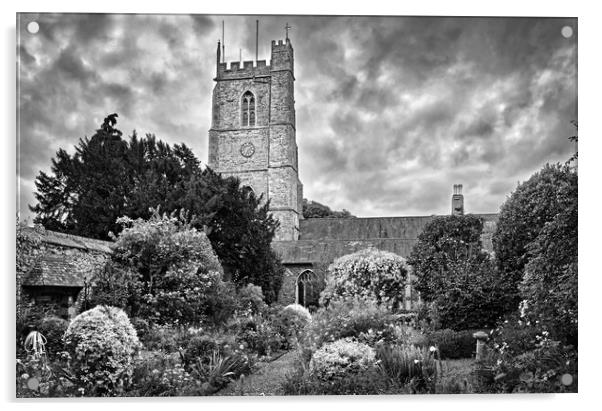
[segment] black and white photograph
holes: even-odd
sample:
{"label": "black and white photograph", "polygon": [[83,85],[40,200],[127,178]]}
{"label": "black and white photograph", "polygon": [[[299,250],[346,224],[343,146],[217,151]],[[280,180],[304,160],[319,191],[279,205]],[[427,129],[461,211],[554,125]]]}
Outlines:
{"label": "black and white photograph", "polygon": [[578,393],[578,17],[406,15],[23,13],[16,14],[17,203],[16,228],[16,398],[268,396],[490,394]]}

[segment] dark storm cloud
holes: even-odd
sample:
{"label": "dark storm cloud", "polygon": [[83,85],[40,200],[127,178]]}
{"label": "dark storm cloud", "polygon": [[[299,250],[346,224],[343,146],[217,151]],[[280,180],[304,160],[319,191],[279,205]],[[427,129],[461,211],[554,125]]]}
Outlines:
{"label": "dark storm cloud", "polygon": [[[495,212],[511,190],[546,162],[565,161],[574,147],[565,138],[575,133],[570,121],[577,120],[576,21],[572,19],[513,18],[426,18],[302,16],[239,16],[24,14],[22,18],[19,49],[20,97],[20,179],[23,189],[21,212],[32,200],[31,185],[39,170],[47,170],[58,147],[69,148],[81,137],[92,134],[107,113],[119,112],[119,126],[127,136],[135,128],[140,134],[153,133],[170,143],[188,143],[202,161],[206,161],[212,79],[215,74],[215,41],[221,37],[221,20],[226,22],[226,61],[251,60],[255,55],[255,21],[260,20],[259,59],[269,59],[270,40],[283,38],[286,21],[293,27],[290,34],[295,52],[295,92],[300,169],[306,197],[365,216],[448,213],[451,185],[463,182],[469,212]],[[24,31],[27,21],[38,20],[41,32],[34,36]],[[576,35],[566,40],[560,33],[563,26],[571,25]]]}

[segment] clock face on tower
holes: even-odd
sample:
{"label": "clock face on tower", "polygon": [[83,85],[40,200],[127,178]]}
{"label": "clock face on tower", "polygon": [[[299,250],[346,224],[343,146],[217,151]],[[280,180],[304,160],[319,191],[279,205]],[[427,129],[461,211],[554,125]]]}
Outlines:
{"label": "clock face on tower", "polygon": [[255,149],[254,145],[250,142],[245,142],[247,143],[242,144],[240,148],[240,152],[242,156],[249,158],[250,157],[255,153]]}

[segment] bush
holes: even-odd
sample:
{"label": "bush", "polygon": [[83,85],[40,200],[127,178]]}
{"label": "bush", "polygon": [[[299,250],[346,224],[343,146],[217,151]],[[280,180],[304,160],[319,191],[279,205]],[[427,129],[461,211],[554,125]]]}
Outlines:
{"label": "bush", "polygon": [[425,339],[423,344],[427,347],[436,346],[438,349],[441,359],[452,359],[473,358],[476,348],[476,340],[473,336],[474,330],[455,331],[450,329],[444,329],[426,333]]}
{"label": "bush", "polygon": [[518,355],[512,355],[503,345],[494,351],[485,362],[477,365],[482,369],[490,369],[492,378],[485,380],[481,389],[487,392],[509,393],[522,392],[547,393],[578,392],[578,362],[577,351],[571,346],[564,346],[561,342],[548,339],[545,331],[542,335],[537,336],[537,342],[535,348]]}
{"label": "bush", "polygon": [[[541,170],[534,174],[526,181],[521,183],[501,207],[498,222],[492,239],[498,268],[504,282],[509,285],[508,298],[508,312],[514,311],[521,300],[519,286],[525,273],[525,267],[534,257],[541,256],[544,260],[531,267],[532,275],[536,276],[526,288],[536,287],[531,291],[541,295],[541,291],[551,290],[551,295],[537,301],[545,307],[543,311],[554,310],[555,303],[561,308],[565,304],[576,309],[576,285],[573,290],[573,273],[562,279],[554,279],[558,274],[568,268],[553,262],[566,261],[575,261],[577,256],[577,208],[577,188],[578,182],[577,173],[568,166],[557,164],[552,165],[546,164]],[[559,218],[563,221],[561,225],[554,228],[550,226],[551,231],[538,240],[545,227]],[[536,240],[541,244],[529,254],[529,249]],[[544,282],[546,278],[554,282],[553,287]],[[546,276],[548,268],[554,269]],[[569,295],[568,302],[562,300]],[[547,255],[548,250],[553,252]]]}
{"label": "bush", "polygon": [[65,346],[73,359],[72,368],[81,384],[90,392],[97,395],[117,395],[123,388],[129,384],[133,369],[134,356],[141,346],[135,331],[126,314],[121,310],[114,307],[98,306],[80,314],[71,322],[64,336]]}
{"label": "bush", "polygon": [[240,288],[237,293],[236,297],[238,302],[238,306],[243,310],[249,310],[252,314],[256,314],[262,312],[266,307],[264,300],[264,296],[261,287],[255,285],[251,283],[245,286]]}
{"label": "bush", "polygon": [[140,341],[144,344],[148,336],[151,331],[151,327],[148,321],[142,318],[138,317],[130,318],[130,321],[135,330]]}
{"label": "bush", "polygon": [[343,299],[356,296],[374,300],[381,304],[396,308],[402,304],[408,272],[408,267],[405,259],[393,253],[372,249],[366,249],[338,258],[329,266],[325,289],[323,291],[320,298],[320,305],[328,305],[332,300]]}
{"label": "bush", "polygon": [[111,306],[123,309],[130,316],[136,316],[142,303],[143,285],[140,274],[134,269],[122,265],[108,260],[101,269],[95,272],[90,293],[87,300],[84,303],[85,307],[89,309],[99,305]]}
{"label": "bush", "polygon": [[398,394],[403,392],[403,388],[390,379],[382,372],[375,367],[358,374],[349,375],[342,379],[338,379],[326,382],[315,378],[310,375],[301,368],[297,368],[293,373],[285,375],[285,380],[281,386],[285,395],[371,395]]}
{"label": "bush", "polygon": [[49,358],[53,358],[64,350],[63,337],[69,325],[69,321],[58,317],[47,317],[42,320],[38,328],[39,332],[46,337],[46,352]]}
{"label": "bush", "polygon": [[237,322],[237,332],[236,339],[238,344],[242,344],[244,348],[254,352],[261,356],[269,356],[274,352],[282,348],[286,347],[286,340],[285,336],[281,334],[280,329],[272,323],[269,319],[262,315],[256,315],[245,319],[239,319]]}
{"label": "bush", "polygon": [[353,341],[352,339],[342,339],[331,343],[326,344],[315,352],[312,357],[309,366],[309,371],[311,376],[320,380],[324,381],[349,378],[351,376],[360,374],[376,366],[376,359],[375,352],[372,348],[365,344]]}
{"label": "bush", "polygon": [[412,345],[395,346],[387,345],[382,345],[377,348],[376,353],[376,357],[379,361],[379,365],[386,375],[401,385],[410,384],[414,390],[421,392],[428,391],[433,391],[437,375],[437,367],[433,353],[430,352],[428,348],[419,348]]}
{"label": "bush", "polygon": [[275,328],[280,335],[282,335],[286,342],[286,347],[289,348],[295,345],[302,337],[308,325],[311,321],[311,315],[305,307],[297,304],[291,304],[283,308],[272,313],[272,321]]}
{"label": "bush", "polygon": [[413,248],[408,261],[413,267],[416,278],[414,286],[429,307],[433,325],[458,330],[483,327],[493,327],[506,310],[506,298],[504,285],[497,273],[490,255],[482,249],[481,237],[483,222],[481,218],[471,215],[463,216],[446,216],[436,217],[426,225]]}
{"label": "bush", "polygon": [[366,342],[375,340],[391,341],[396,337],[392,314],[383,306],[372,301],[359,298],[333,301],[329,306],[319,309],[314,315],[302,344],[311,351],[318,349],[325,343],[349,337],[356,338]]}
{"label": "bush", "polygon": [[135,364],[132,377],[132,388],[127,392],[127,396],[146,397],[201,395],[201,383],[194,378],[183,366],[164,354],[155,352],[138,359]]}

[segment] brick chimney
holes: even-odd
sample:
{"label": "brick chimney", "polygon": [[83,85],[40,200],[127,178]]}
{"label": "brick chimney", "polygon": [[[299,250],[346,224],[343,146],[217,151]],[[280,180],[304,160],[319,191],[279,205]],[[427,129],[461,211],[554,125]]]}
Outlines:
{"label": "brick chimney", "polygon": [[456,184],[453,186],[452,205],[452,215],[459,216],[464,215],[464,198],[462,192],[462,184]]}

